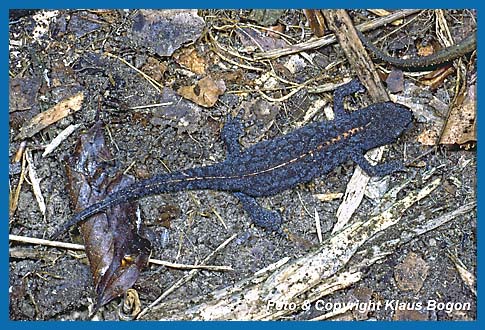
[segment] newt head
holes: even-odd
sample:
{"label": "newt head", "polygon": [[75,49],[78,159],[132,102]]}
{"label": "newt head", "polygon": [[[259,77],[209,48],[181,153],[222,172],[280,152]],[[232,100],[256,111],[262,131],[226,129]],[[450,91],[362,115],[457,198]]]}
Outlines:
{"label": "newt head", "polygon": [[412,111],[407,107],[403,105],[391,102],[386,102],[382,103],[376,103],[364,109],[358,110],[359,116],[359,121],[365,128],[360,136],[363,148],[366,151],[381,146],[393,143],[411,126],[413,119]]}

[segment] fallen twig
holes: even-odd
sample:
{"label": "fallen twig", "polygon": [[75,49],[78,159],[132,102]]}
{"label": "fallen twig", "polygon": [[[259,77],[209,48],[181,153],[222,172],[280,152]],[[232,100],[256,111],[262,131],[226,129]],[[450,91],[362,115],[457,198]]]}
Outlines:
{"label": "fallen twig", "polygon": [[80,124],[76,124],[74,125],[70,125],[66,128],[60,133],[46,146],[44,151],[41,157],[45,157],[51,153],[71,134],[80,126]]}
{"label": "fallen twig", "polygon": [[31,152],[28,148],[25,152],[27,162],[27,166],[29,175],[30,182],[32,186],[33,191],[40,210],[43,216],[45,216],[46,208],[46,206],[44,198],[40,187],[40,183],[41,179],[39,179],[34,166]]}
{"label": "fallen twig", "polygon": [[[78,244],[68,243],[37,238],[15,235],[9,235],[9,241],[16,242],[32,244],[40,245],[59,248],[73,250],[85,250],[84,245]],[[150,258],[148,262],[154,264],[177,269],[182,269],[186,270],[191,269],[203,270],[216,271],[232,271],[234,268],[227,266],[221,266],[205,265],[203,264],[197,265],[174,263],[169,262],[161,260],[155,259]]]}
{"label": "fallen twig", "polygon": [[[321,38],[314,39],[290,46],[290,47],[272,50],[255,54],[253,58],[262,60],[265,59],[275,59],[279,57],[322,47],[336,42],[336,39],[334,35],[329,35]],[[382,26],[420,11],[421,10],[405,10],[397,11],[387,16],[377,18],[377,19],[358,25],[357,28],[363,32]]]}
{"label": "fallen twig", "polygon": [[25,177],[27,170],[26,159],[26,155],[24,152],[22,155],[22,163],[19,181],[16,188],[14,192],[10,194],[9,205],[9,214],[11,218],[14,215],[16,210],[17,210],[20,193]]}

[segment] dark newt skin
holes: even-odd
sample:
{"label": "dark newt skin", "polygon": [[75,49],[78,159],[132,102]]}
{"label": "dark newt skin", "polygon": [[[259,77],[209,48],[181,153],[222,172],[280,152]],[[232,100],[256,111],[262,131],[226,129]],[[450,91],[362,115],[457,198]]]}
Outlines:
{"label": "dark newt skin", "polygon": [[390,102],[377,103],[353,112],[346,112],[343,107],[343,97],[364,89],[358,80],[354,80],[334,91],[334,104],[335,120],[309,124],[286,135],[258,143],[243,151],[237,139],[242,135],[242,125],[238,119],[229,118],[222,131],[221,136],[227,147],[227,158],[222,162],[212,165],[187,169],[167,174],[162,174],[138,182],[124,189],[111,194],[103,201],[92,205],[78,213],[60,228],[53,236],[54,239],[72,226],[112,206],[128,200],[151,195],[189,190],[199,190],[206,189],[231,192],[237,197],[256,224],[271,231],[281,232],[282,216],[277,212],[266,209],[258,205],[254,197],[270,196],[304,183],[329,172],[337,166],[352,158],[370,176],[382,176],[404,169],[400,161],[392,161],[373,166],[363,157],[365,152],[376,147],[394,143],[412,122],[412,113],[406,106]]}
{"label": "dark newt skin", "polygon": [[449,62],[464,55],[473,51],[476,47],[476,35],[474,32],[458,43],[449,47],[444,48],[429,56],[417,57],[406,59],[402,59],[390,56],[384,53],[370,42],[360,31],[356,30],[358,35],[365,47],[369,49],[377,58],[396,67],[409,69],[433,67],[443,63]]}

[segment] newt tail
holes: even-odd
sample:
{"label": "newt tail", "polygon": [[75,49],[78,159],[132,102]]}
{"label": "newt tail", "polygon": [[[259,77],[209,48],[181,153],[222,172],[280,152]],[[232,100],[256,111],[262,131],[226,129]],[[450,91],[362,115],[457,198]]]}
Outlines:
{"label": "newt tail", "polygon": [[409,69],[418,68],[424,68],[436,66],[453,60],[472,52],[476,47],[476,33],[473,32],[457,44],[442,49],[433,54],[427,56],[402,59],[390,56],[386,54],[369,41],[359,30],[355,30],[365,47],[369,49],[377,58],[396,67]]}

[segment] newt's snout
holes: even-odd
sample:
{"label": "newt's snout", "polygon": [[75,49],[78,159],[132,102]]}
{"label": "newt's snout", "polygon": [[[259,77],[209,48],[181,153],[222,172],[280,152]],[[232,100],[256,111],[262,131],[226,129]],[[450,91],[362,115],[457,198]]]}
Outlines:
{"label": "newt's snout", "polygon": [[392,135],[397,138],[398,137],[411,126],[413,119],[412,111],[407,107],[403,105],[395,103],[392,103],[392,107],[386,107],[387,111],[385,110],[383,114],[391,122],[389,126]]}

